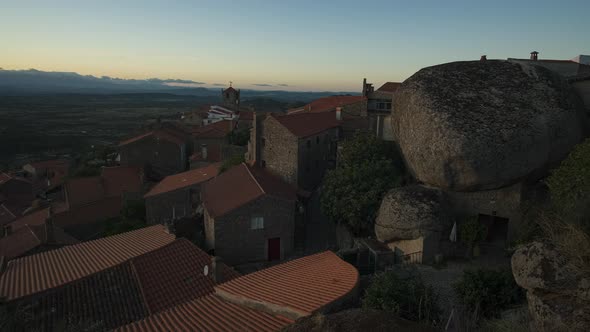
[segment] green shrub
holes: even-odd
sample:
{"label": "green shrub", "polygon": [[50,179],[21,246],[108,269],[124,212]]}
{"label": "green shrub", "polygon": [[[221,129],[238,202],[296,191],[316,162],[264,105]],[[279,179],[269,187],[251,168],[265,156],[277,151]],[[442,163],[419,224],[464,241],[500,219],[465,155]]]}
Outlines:
{"label": "green shrub", "polygon": [[235,166],[240,164],[244,162],[245,160],[244,155],[236,155],[228,159],[223,162],[219,169],[220,174]]}
{"label": "green shrub", "polygon": [[515,304],[520,303],[524,298],[524,291],[515,283],[512,273],[510,269],[502,270],[498,270],[479,269],[465,271],[461,279],[453,285],[459,302],[467,308],[479,309],[479,314],[485,317],[496,317],[504,310]]}
{"label": "green shrub", "polygon": [[362,301],[363,307],[373,309],[391,311],[395,313],[401,317],[409,320],[427,322],[434,325],[439,321],[441,312],[437,305],[438,301],[438,296],[430,286],[425,285],[419,276],[405,279],[401,278],[392,272],[386,272],[376,276],[373,282],[366,291],[365,295]]}
{"label": "green shrub", "polygon": [[338,167],[327,172],[321,192],[321,210],[333,222],[342,222],[350,228],[354,234],[358,236],[372,232],[374,220],[382,199],[387,191],[401,184],[404,174],[397,151],[392,143],[379,140],[372,135],[358,134],[355,137],[343,143],[342,153],[338,157]]}
{"label": "green shrub", "polygon": [[463,221],[459,223],[459,232],[460,240],[464,243],[471,248],[480,242],[484,240],[487,236],[487,227],[480,222],[479,221],[477,216],[472,216]]}

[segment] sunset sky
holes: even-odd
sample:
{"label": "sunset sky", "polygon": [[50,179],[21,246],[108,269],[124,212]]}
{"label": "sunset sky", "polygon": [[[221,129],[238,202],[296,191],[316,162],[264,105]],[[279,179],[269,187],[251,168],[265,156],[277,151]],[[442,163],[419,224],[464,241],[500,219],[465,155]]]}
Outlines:
{"label": "sunset sky", "polygon": [[456,60],[476,60],[484,53],[490,58],[527,57],[530,51],[537,50],[540,58],[570,59],[579,54],[590,54],[590,1],[394,1],[275,1],[123,1],[8,1],[0,0],[0,67],[6,69],[34,69],[126,78],[168,78],[192,80],[211,84],[232,82],[242,88],[302,90],[359,91],[363,76],[378,85],[386,81],[402,81],[422,67]]}

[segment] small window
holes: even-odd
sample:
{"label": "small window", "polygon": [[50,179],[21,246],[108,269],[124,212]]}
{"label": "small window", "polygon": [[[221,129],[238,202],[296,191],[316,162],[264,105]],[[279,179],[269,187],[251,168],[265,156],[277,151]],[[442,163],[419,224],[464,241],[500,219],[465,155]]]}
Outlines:
{"label": "small window", "polygon": [[252,217],[251,222],[251,229],[254,230],[264,229],[264,221],[263,217]]}
{"label": "small window", "polygon": [[307,140],[307,147],[310,148],[311,148],[311,140]]}

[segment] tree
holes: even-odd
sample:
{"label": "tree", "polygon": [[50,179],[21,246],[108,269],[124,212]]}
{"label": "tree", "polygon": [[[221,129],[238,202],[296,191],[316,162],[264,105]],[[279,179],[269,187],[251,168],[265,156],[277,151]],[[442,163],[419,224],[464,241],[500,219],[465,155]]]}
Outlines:
{"label": "tree", "polygon": [[144,200],[136,200],[127,202],[119,217],[112,218],[106,221],[105,224],[104,236],[109,236],[127,232],[145,227],[146,223],[145,217],[146,213]]}
{"label": "tree", "polygon": [[479,269],[465,271],[461,279],[453,285],[459,301],[463,305],[467,308],[473,309],[478,308],[479,312],[485,317],[489,318],[498,316],[503,310],[508,309],[511,305],[521,303],[524,298],[523,290],[517,285],[510,269],[499,270]]}
{"label": "tree", "polygon": [[366,291],[365,295],[362,301],[363,307],[373,309],[391,311],[403,318],[410,320],[428,322],[430,325],[439,321],[441,312],[438,306],[438,294],[435,293],[432,287],[425,284],[419,276],[413,276],[409,278],[401,278],[393,272],[385,272],[376,276],[373,282]]}
{"label": "tree", "polygon": [[400,166],[400,159],[392,143],[381,141],[372,136],[359,134],[352,139],[344,143],[342,151],[338,161],[338,167],[327,172],[321,194],[321,204],[322,212],[333,222],[344,222],[357,236],[371,231],[378,208],[385,193],[390,189],[401,184],[403,171]]}
{"label": "tree", "polygon": [[586,139],[584,142],[575,146],[567,158],[562,162],[560,166],[552,171],[550,176],[545,181],[549,189],[552,208],[556,214],[561,216],[576,224],[580,224],[585,231],[590,232],[590,139]]}
{"label": "tree", "polygon": [[250,129],[248,128],[242,128],[231,131],[229,134],[228,132],[227,136],[228,142],[233,145],[243,146],[247,145],[250,138]]}
{"label": "tree", "polygon": [[228,159],[223,162],[219,169],[219,174],[220,174],[224,172],[231,168],[244,162],[245,160],[244,155],[239,154],[241,155],[235,155]]}

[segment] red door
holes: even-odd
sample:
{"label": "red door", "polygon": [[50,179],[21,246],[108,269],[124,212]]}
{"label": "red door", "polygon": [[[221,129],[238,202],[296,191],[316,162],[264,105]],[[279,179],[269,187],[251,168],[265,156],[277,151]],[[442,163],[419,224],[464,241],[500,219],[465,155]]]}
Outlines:
{"label": "red door", "polygon": [[280,260],[280,238],[273,238],[268,240],[268,260],[271,261],[276,260]]}

